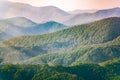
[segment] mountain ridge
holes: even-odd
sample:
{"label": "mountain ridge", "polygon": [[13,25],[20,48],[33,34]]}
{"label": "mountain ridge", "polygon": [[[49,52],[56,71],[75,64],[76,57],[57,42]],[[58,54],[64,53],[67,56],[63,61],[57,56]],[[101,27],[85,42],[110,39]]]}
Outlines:
{"label": "mountain ridge", "polygon": [[65,21],[64,24],[68,24],[75,25],[83,24],[93,22],[97,20],[100,20],[105,18],[114,17],[120,17],[119,12],[120,12],[120,8],[118,7],[114,7],[116,8],[107,9],[99,10],[94,13],[86,13],[74,15],[72,18],[68,19],[68,21]]}
{"label": "mountain ridge", "polygon": [[[119,12],[120,12],[120,8],[118,7],[113,8],[109,9],[107,9],[99,10],[93,13],[91,13],[87,12],[89,13],[71,14],[68,12],[54,6],[50,6],[36,7],[26,4],[20,3],[5,2],[5,3],[0,5],[1,10],[0,17],[6,18],[15,17],[25,17],[30,19],[38,23],[42,23],[50,21],[54,21],[70,26],[78,25],[87,23],[102,19],[110,17],[120,17]],[[8,13],[7,11],[9,11],[9,15]]]}
{"label": "mountain ridge", "polygon": [[[27,4],[19,3],[5,2],[4,4],[0,5],[2,9],[4,6],[4,10],[2,11],[1,12],[0,16],[4,16],[5,18],[16,17],[25,17],[30,19],[34,21],[39,23],[43,22],[47,22],[52,20],[56,20],[54,21],[59,22],[61,17],[64,16],[66,16],[70,14],[56,7],[52,6],[37,7],[32,6]],[[7,12],[9,9],[9,14],[7,14]],[[30,16],[33,15],[35,16]]]}

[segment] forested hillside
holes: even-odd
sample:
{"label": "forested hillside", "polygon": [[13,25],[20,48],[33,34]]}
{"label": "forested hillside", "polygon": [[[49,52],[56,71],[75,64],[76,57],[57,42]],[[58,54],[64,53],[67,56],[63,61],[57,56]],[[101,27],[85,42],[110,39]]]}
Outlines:
{"label": "forested hillside", "polygon": [[112,17],[114,18],[109,18],[102,20],[83,25],[77,26],[71,28],[48,34],[35,36],[24,36],[11,39],[7,41],[2,42],[0,50],[1,50],[1,58],[2,62],[7,63],[11,62],[14,63],[24,62],[36,64],[47,63],[51,62],[52,63],[65,65],[69,65],[80,62],[90,62],[97,63],[112,59],[118,57],[119,57],[120,49],[119,43],[120,43],[119,37],[120,33],[120,18],[116,17]]}

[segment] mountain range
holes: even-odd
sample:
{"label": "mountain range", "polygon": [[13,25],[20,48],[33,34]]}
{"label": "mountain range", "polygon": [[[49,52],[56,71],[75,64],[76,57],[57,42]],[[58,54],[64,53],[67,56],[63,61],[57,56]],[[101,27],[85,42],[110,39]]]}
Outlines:
{"label": "mountain range", "polygon": [[7,1],[2,0],[2,4],[0,1],[0,80],[120,80],[120,8],[118,7],[110,9],[96,10],[77,10],[68,12],[53,6],[37,7],[32,6],[27,4],[19,3],[14,3]]}
{"label": "mountain range", "polygon": [[[0,4],[0,11],[1,9],[0,17],[8,18],[15,17],[25,17],[34,21],[40,23],[51,21],[61,22],[61,18],[62,19],[62,21],[64,16],[68,16],[70,14],[56,7],[52,6],[39,7],[35,7],[28,4],[18,3],[7,2],[9,1],[6,2],[2,2],[4,3]],[[9,10],[9,14],[8,12]]]}
{"label": "mountain range", "polygon": [[[1,9],[0,17],[4,18],[17,17],[25,17],[34,21],[35,22],[40,23],[52,21],[58,22],[66,25],[78,25],[87,23],[102,19],[110,17],[120,17],[120,8],[118,7],[110,9],[100,10],[96,10],[95,12],[91,13],[91,11],[87,11],[87,9],[85,12],[81,13],[77,9],[78,13],[79,14],[70,14],[72,13],[70,12],[65,11],[53,6],[37,7],[32,6],[27,4],[19,3],[5,2],[1,4],[0,5],[0,11]],[[73,13],[75,12],[76,13],[76,11],[73,11]],[[9,14],[8,12],[9,10]]]}
{"label": "mountain range", "polygon": [[[39,64],[50,63],[64,65],[71,65],[76,63],[87,62],[98,63],[112,59],[117,58],[119,58],[120,54],[119,56],[120,49],[119,51],[120,35],[120,18],[118,17],[111,17],[113,18],[109,18],[97,21],[87,24],[76,26],[66,29],[51,33],[42,35],[32,36],[27,36],[17,37],[0,43],[1,47],[0,49],[1,53],[1,58],[3,63],[9,62],[12,63],[22,63],[20,62],[27,64]],[[11,55],[15,54],[14,55],[14,56]]]}
{"label": "mountain range", "polygon": [[69,19],[67,20],[69,21],[65,21],[64,24],[73,25],[77,25],[91,22],[102,19],[112,17],[120,17],[120,13],[119,15],[120,11],[120,8],[118,7],[116,8],[109,9],[99,10],[94,13],[88,13],[78,14]]}

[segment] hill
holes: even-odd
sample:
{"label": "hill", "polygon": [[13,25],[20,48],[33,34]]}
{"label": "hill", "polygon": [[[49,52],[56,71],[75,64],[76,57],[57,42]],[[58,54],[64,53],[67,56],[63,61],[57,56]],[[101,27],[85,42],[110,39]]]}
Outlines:
{"label": "hill", "polygon": [[36,35],[50,33],[54,32],[67,28],[69,28],[63,24],[53,21],[50,21],[42,24],[38,24],[34,26],[27,28],[26,27],[23,31],[25,32],[23,33],[28,33],[28,35]]}

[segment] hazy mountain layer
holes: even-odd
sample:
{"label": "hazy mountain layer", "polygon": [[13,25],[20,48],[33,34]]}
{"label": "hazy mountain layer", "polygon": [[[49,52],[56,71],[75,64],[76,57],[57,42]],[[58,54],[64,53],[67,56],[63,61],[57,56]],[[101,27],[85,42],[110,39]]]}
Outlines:
{"label": "hazy mountain layer", "polygon": [[80,11],[80,13],[78,9],[78,14],[70,14],[70,13],[65,11],[53,6],[40,7],[36,7],[26,4],[20,3],[4,2],[5,3],[0,3],[0,17],[4,18],[19,17],[25,17],[39,23],[44,22],[53,21],[68,25],[78,25],[87,23],[102,19],[110,17],[120,17],[120,10],[119,6],[118,8],[107,9],[101,10],[96,11],[92,13],[89,11],[82,13],[84,11]]}
{"label": "hazy mountain layer", "polygon": [[77,9],[79,10],[69,11],[70,14],[77,14],[90,13],[94,13],[98,10],[93,9],[92,11],[92,9],[88,10],[90,9],[86,10],[81,10]]}
{"label": "hazy mountain layer", "polygon": [[[54,21],[59,22],[63,21],[63,17],[65,16],[65,17],[69,16],[69,13],[66,12],[58,8],[53,6],[40,7],[36,7],[26,4],[20,3],[16,3],[8,2],[8,1],[1,4],[0,5],[0,9],[1,11],[0,16],[4,18],[19,17],[25,17],[39,23],[42,22]],[[64,20],[66,20],[65,18]]]}
{"label": "hazy mountain layer", "polygon": [[62,29],[67,28],[66,26],[60,23],[59,23],[52,21],[41,24],[34,23],[34,22],[26,18],[22,17],[16,17],[14,18],[7,19],[1,20],[0,21],[0,38],[1,36],[0,41],[1,41],[11,38],[20,36],[25,35],[37,35],[44,34],[57,31]]}
{"label": "hazy mountain layer", "polygon": [[76,25],[83,24],[91,22],[102,19],[112,17],[120,17],[120,13],[119,15],[120,12],[120,8],[119,7],[117,8],[107,9],[103,10],[99,10],[94,13],[86,13],[74,15],[72,18],[68,19],[68,21],[65,21],[64,24],[72,25]]}

